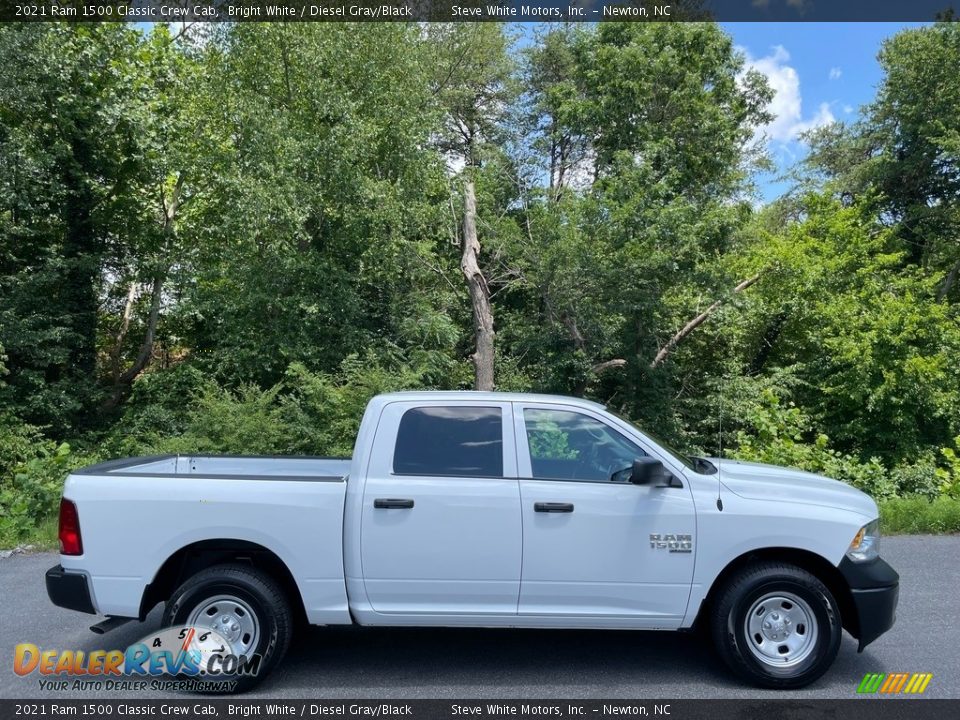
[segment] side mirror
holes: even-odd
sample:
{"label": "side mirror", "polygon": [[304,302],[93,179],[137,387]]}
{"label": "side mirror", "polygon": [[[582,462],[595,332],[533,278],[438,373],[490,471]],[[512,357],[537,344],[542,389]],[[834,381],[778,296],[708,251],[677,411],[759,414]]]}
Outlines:
{"label": "side mirror", "polygon": [[666,480],[666,473],[665,469],[660,461],[651,457],[641,457],[634,460],[629,482],[639,485],[656,485],[663,484]]}

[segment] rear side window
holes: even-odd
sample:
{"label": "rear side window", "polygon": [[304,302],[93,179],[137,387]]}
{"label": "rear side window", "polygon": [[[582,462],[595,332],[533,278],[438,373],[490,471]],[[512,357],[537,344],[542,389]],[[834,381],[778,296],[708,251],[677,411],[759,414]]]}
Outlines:
{"label": "rear side window", "polygon": [[394,454],[393,469],[394,474],[431,476],[501,477],[503,473],[503,426],[501,409],[494,407],[421,407],[408,410],[401,417]]}

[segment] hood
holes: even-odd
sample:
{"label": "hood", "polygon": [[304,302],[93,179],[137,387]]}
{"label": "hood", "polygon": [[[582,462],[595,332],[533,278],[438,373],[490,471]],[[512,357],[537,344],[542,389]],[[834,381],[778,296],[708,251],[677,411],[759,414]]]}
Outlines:
{"label": "hood", "polygon": [[718,467],[722,484],[733,493],[747,499],[785,501],[849,510],[864,516],[869,520],[876,518],[878,514],[876,503],[866,494],[842,482],[801,470],[765,464],[726,459],[709,458],[710,462]]}

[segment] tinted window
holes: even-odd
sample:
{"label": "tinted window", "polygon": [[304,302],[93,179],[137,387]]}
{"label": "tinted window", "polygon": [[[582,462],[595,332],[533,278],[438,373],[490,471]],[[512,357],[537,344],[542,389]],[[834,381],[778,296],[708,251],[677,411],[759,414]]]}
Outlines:
{"label": "tinted window", "polygon": [[462,476],[499,477],[503,475],[502,413],[500,408],[472,407],[422,407],[408,410],[401,416],[394,455],[393,473],[431,476]]}
{"label": "tinted window", "polygon": [[576,412],[556,410],[524,409],[524,417],[533,477],[539,479],[563,479],[598,482],[627,481],[634,460],[647,454],[642,449],[624,436],[600,421]]}

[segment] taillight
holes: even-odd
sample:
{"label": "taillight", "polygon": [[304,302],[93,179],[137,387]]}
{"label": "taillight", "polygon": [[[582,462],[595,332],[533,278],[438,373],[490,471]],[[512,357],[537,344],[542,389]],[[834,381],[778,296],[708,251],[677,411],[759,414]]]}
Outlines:
{"label": "taillight", "polygon": [[66,499],[62,499],[59,512],[59,541],[60,553],[64,555],[82,555],[83,551],[81,534],[77,509],[75,503]]}

